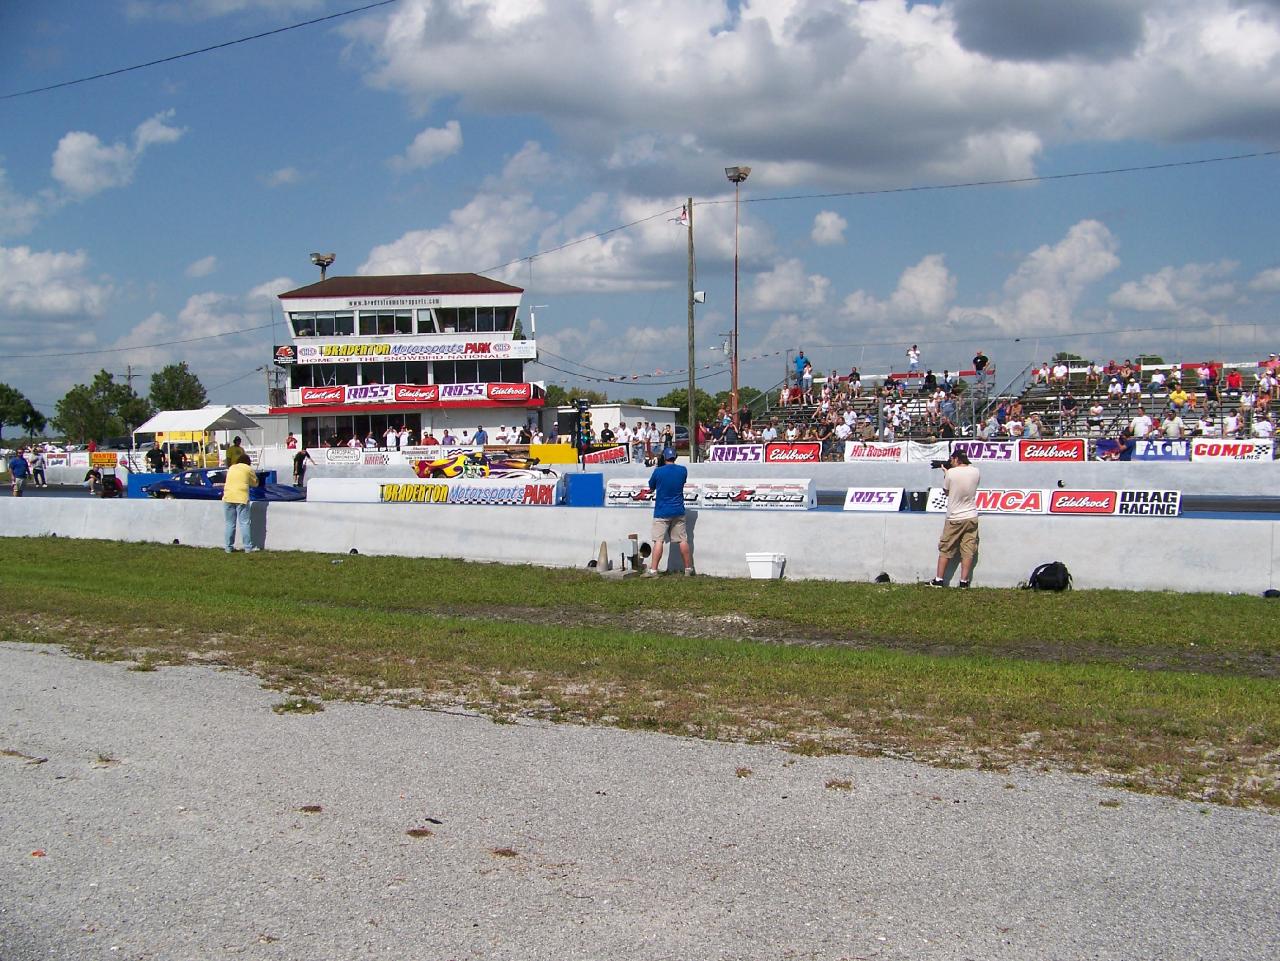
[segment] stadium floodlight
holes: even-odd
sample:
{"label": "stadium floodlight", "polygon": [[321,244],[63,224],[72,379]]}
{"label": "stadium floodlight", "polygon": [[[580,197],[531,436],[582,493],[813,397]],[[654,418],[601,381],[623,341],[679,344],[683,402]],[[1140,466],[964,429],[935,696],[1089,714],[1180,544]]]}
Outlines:
{"label": "stadium floodlight", "polygon": [[326,253],[313,252],[310,256],[311,263],[321,268],[321,281],[326,279],[327,268],[335,262],[336,258],[336,254],[332,252]]}

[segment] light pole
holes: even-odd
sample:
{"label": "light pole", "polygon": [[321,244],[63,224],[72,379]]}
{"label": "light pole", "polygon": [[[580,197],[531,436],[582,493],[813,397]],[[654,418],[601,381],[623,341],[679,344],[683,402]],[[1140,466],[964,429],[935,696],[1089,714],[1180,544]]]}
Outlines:
{"label": "light pole", "polygon": [[336,258],[336,253],[325,253],[313,252],[310,256],[310,261],[321,269],[321,281],[326,280],[326,273],[328,266],[332,265]]}
{"label": "light pole", "polygon": [[731,366],[731,416],[737,424],[739,405],[739,355],[738,350],[739,276],[739,202],[740,184],[746,180],[752,169],[748,166],[734,166],[725,168],[726,177],[735,185],[734,286],[734,315]]}

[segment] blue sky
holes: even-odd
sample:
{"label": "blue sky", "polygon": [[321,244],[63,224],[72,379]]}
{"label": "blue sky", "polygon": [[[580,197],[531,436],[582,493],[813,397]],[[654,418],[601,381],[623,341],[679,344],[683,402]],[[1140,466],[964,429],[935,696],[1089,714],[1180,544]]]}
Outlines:
{"label": "blue sky", "polygon": [[[902,368],[907,345],[920,343],[926,366],[957,368],[981,346],[1009,373],[1060,348],[1103,359],[1152,350],[1172,359],[1246,359],[1280,350],[1279,156],[1014,186],[812,197],[1163,164],[1280,149],[1280,0],[1077,0],[1069,5],[1039,0],[777,0],[731,3],[720,0],[400,0],[375,10],[102,80],[0,101],[0,377],[45,410],[100,368],[142,375],[185,359],[220,403],[262,403],[271,344],[282,339],[274,294],[316,279],[309,251],[337,252],[332,274],[498,270],[489,275],[526,287],[546,363],[584,376],[530,366],[530,377],[652,398],[669,390],[685,365],[685,232],[665,214],[693,195],[699,272],[698,359],[711,392],[729,386],[720,345],[733,313],[733,203],[725,165],[754,167],[742,190],[740,316],[743,383],[770,387],[781,375],[786,350],[803,347],[820,368]],[[11,0],[0,7],[0,95],[174,55],[359,6],[359,0]],[[625,377],[624,384],[590,381],[603,372]]]}

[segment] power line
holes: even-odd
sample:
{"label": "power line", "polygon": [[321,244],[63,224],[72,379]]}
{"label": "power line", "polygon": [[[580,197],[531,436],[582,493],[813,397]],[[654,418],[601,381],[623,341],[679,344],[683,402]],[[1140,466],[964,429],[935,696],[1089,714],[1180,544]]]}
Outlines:
{"label": "power line", "polygon": [[267,324],[197,337],[158,343],[72,352],[58,352],[35,354],[9,354],[5,356],[9,359],[86,356],[101,354],[143,350],[152,348],[185,344],[231,336],[266,329],[274,326],[274,321]]}
{"label": "power line", "polygon": [[14,99],[102,79],[175,61],[309,26],[362,12],[396,2],[396,0],[378,0],[360,7],[221,43],[151,61],[32,89],[0,95],[0,100]]}

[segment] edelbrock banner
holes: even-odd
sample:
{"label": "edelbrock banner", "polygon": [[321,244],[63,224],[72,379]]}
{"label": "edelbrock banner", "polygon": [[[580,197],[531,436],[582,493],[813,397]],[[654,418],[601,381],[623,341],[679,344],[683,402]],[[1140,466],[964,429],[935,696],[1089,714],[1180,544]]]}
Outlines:
{"label": "edelbrock banner", "polygon": [[1082,438],[1060,438],[1058,439],[1023,439],[1018,441],[1018,460],[1024,462],[1084,462],[1087,458],[1086,441]]}

